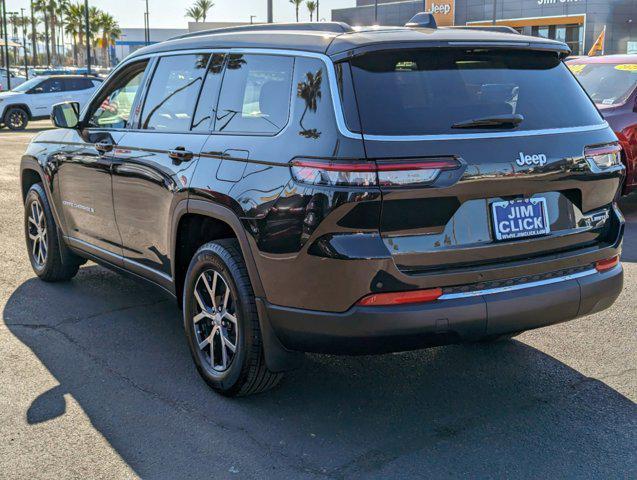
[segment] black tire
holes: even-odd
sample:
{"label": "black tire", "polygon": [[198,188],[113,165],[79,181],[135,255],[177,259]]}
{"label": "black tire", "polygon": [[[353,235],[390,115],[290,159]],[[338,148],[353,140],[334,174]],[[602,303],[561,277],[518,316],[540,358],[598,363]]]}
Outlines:
{"label": "black tire", "polygon": [[27,126],[29,120],[29,116],[27,112],[23,108],[19,107],[9,107],[5,113],[3,120],[3,123],[11,130],[17,131],[24,130]]}
{"label": "black tire", "polygon": [[[198,371],[207,384],[217,392],[226,396],[243,396],[262,392],[274,387],[282,379],[282,374],[270,372],[265,363],[262,340],[254,294],[242,254],[236,239],[225,239],[207,243],[198,249],[191,261],[185,279],[183,303],[184,327],[190,351]],[[229,289],[230,294],[224,304],[225,289]]]}
{"label": "black tire", "polygon": [[[68,281],[76,275],[83,260],[70,252],[66,246],[59,244],[56,224],[47,198],[43,186],[39,183],[35,183],[28,191],[25,202],[25,216],[24,214],[26,244],[30,262],[35,273],[41,280],[49,282]],[[39,228],[30,218],[35,217],[41,218],[41,224]],[[38,207],[43,216],[35,213]],[[65,249],[63,258],[61,248]]]}

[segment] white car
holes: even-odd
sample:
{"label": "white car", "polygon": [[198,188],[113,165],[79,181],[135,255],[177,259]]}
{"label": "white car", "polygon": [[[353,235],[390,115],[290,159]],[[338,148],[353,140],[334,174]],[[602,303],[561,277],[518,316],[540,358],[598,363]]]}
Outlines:
{"label": "white car", "polygon": [[[18,86],[26,81],[26,77],[19,75],[12,71],[10,71],[10,79],[11,87],[14,88]],[[6,91],[8,87],[7,74],[6,69],[0,67],[0,91]]]}
{"label": "white car", "polygon": [[54,76],[42,76],[31,79],[11,90],[6,92],[0,92],[0,123],[12,130],[23,130],[30,120],[49,118],[53,105],[66,101],[76,101],[82,106],[88,101],[97,86],[101,84],[102,80],[98,78],[75,75],[56,75]]}

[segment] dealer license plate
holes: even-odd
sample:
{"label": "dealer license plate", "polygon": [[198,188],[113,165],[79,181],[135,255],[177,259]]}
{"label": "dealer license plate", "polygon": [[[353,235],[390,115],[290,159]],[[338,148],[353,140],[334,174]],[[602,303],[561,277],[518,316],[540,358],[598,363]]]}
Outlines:
{"label": "dealer license plate", "polygon": [[527,237],[543,235],[550,233],[550,226],[548,222],[548,216],[545,197],[528,199],[495,202],[491,203],[493,218],[495,235],[497,240],[506,240]]}

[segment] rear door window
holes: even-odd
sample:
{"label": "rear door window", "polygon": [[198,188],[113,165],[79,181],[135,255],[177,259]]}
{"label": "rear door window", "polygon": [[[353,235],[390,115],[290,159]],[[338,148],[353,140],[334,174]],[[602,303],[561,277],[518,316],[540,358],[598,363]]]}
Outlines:
{"label": "rear door window", "polygon": [[292,57],[281,56],[230,54],[227,61],[216,116],[215,131],[227,133],[250,133],[275,134],[282,130],[288,120],[291,95],[291,83],[294,61]]}
{"label": "rear door window", "polygon": [[516,126],[471,128],[470,132],[504,129],[527,130],[583,126],[600,124],[602,120],[595,107],[565,66],[554,53],[527,51],[447,49],[443,50],[405,50],[378,52],[362,55],[351,60],[352,75],[363,133],[381,135],[415,135],[468,133],[466,129],[456,127],[461,123],[491,117],[521,115],[524,120]]}
{"label": "rear door window", "polygon": [[68,78],[64,79],[65,91],[75,91],[84,90],[88,89],[93,88],[93,84],[91,80],[87,78]]}
{"label": "rear door window", "polygon": [[162,57],[159,61],[154,73],[145,101],[141,117],[142,121],[141,128],[150,130],[167,131],[190,131],[195,106],[207,68],[210,54],[192,54]]}

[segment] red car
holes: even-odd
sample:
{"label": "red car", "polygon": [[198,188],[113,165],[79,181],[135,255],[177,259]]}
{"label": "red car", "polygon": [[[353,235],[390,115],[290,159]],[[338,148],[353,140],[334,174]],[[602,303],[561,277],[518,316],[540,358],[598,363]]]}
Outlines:
{"label": "red car", "polygon": [[579,57],[566,63],[586,90],[616,134],[623,148],[623,160],[627,168],[627,173],[623,193],[627,194],[632,190],[637,190],[637,55],[610,55],[598,57]]}

